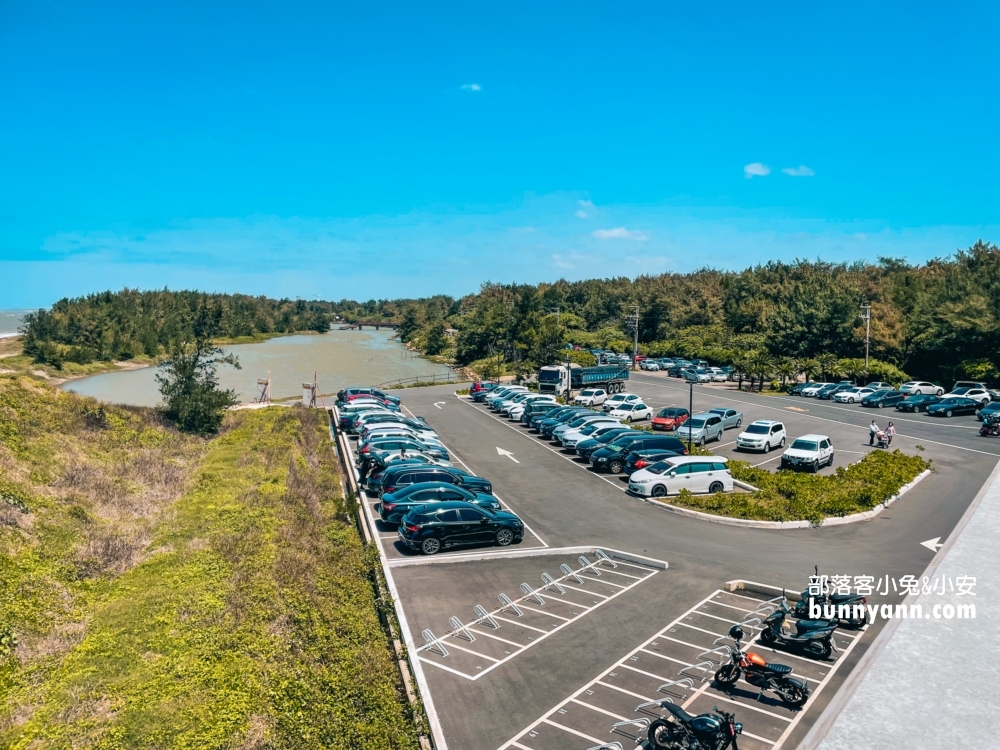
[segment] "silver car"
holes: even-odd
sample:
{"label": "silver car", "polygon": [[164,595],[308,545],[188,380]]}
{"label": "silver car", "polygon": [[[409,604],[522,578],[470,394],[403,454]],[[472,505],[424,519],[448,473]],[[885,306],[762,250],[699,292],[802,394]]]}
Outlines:
{"label": "silver car", "polygon": [[721,407],[712,409],[707,413],[717,414],[722,418],[724,429],[737,428],[741,427],[743,419],[743,414],[735,409]]}
{"label": "silver car", "polygon": [[675,436],[685,442],[690,441],[700,446],[704,446],[707,442],[721,440],[724,432],[722,417],[715,413],[708,412],[695,415],[675,431]]}

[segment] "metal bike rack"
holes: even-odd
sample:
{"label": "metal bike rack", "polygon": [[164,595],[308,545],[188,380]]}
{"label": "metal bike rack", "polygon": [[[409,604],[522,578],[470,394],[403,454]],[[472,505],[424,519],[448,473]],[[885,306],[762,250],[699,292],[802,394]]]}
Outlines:
{"label": "metal bike rack", "polygon": [[632,725],[638,725],[640,728],[634,738],[637,745],[642,741],[644,730],[648,730],[651,721],[645,717],[632,720],[628,720],[615,723],[610,730],[611,734],[617,731],[622,727]]}
{"label": "metal bike rack", "polygon": [[730,640],[729,636],[721,636],[713,641],[712,645],[715,646],[720,642]]}
{"label": "metal bike rack", "polygon": [[623,750],[622,745],[618,742],[611,742],[588,748],[588,750]]}
{"label": "metal bike rack", "polygon": [[547,589],[552,587],[561,594],[565,594],[566,590],[547,573],[543,572],[541,575],[541,580],[546,584],[543,588]]}
{"label": "metal bike rack", "polygon": [[607,562],[613,568],[617,568],[618,564],[613,561],[609,556],[600,549],[596,549],[594,552],[595,557],[597,557],[599,562]]}
{"label": "metal bike rack", "polygon": [[520,583],[520,589],[527,599],[531,599],[540,605],[544,605],[544,599],[526,583]]}
{"label": "metal bike rack", "polygon": [[577,584],[583,584],[584,580],[573,570],[566,564],[562,564],[560,567],[560,571],[565,574],[565,576],[570,578],[574,580]]}
{"label": "metal bike rack", "polygon": [[[706,671],[711,671],[715,666],[713,662],[709,661],[703,661],[679,670],[678,675],[682,675],[688,672],[688,670],[695,669]],[[702,681],[705,682],[705,677],[699,674],[696,677]]]}
{"label": "metal bike rack", "polygon": [[751,616],[759,614],[769,615],[775,611],[775,607],[769,604],[765,603],[760,605],[752,612],[747,616]]}
{"label": "metal bike rack", "polygon": [[482,605],[474,605],[474,611],[477,616],[477,621],[481,623],[487,624],[494,629],[499,629],[500,625]]}
{"label": "metal bike rack", "polygon": [[[724,645],[701,653],[696,658],[700,659],[704,658],[711,663],[708,657],[714,654],[719,654],[729,658],[732,653],[732,648]],[[723,660],[721,658],[718,663],[721,665]]]}
{"label": "metal bike rack", "polygon": [[755,628],[762,627],[762,621],[756,617],[748,616],[738,624],[741,626],[745,626]]}
{"label": "metal bike rack", "polygon": [[422,636],[426,643],[428,651],[435,651],[445,657],[449,655],[447,648],[434,635],[429,629],[424,629],[422,632]]}
{"label": "metal bike rack", "polygon": [[583,566],[579,572],[589,569],[597,576],[600,576],[600,571],[595,567],[596,563],[589,561],[585,556],[580,556],[577,561]]}
{"label": "metal bike rack", "polygon": [[664,704],[667,703],[674,704],[674,701],[670,698],[665,698],[660,700],[648,701],[638,705],[635,709],[636,713],[637,712],[647,707],[652,706],[657,706],[661,708],[661,709],[665,707]]}
{"label": "metal bike rack", "polygon": [[470,642],[472,642],[476,640],[474,636],[459,619],[458,617],[452,616],[449,621],[449,625],[452,629],[453,633],[456,637],[460,637]]}
{"label": "metal bike rack", "polygon": [[503,606],[501,607],[502,611],[512,612],[518,616],[518,617],[523,616],[523,611],[518,608],[510,599],[506,594],[502,593],[498,595],[498,599]]}
{"label": "metal bike rack", "polygon": [[690,690],[694,689],[693,678],[684,678],[682,679],[669,681],[661,685],[657,688],[657,692],[666,692],[666,688],[677,686],[683,686]]}

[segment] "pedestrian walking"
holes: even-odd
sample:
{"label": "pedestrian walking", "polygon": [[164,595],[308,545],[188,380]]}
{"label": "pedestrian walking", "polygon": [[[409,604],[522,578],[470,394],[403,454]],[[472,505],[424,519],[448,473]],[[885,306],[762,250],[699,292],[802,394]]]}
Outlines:
{"label": "pedestrian walking", "polygon": [[893,423],[889,422],[885,431],[886,438],[887,442],[887,447],[890,446],[894,435],[896,434],[896,430]]}
{"label": "pedestrian walking", "polygon": [[874,446],[876,437],[879,431],[879,428],[875,420],[873,419],[869,427],[869,434],[870,440],[869,445]]}

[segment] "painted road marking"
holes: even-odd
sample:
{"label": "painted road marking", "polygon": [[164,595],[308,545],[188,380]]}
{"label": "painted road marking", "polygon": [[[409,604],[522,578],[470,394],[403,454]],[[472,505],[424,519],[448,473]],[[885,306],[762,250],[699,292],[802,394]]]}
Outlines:
{"label": "painted road marking", "polygon": [[515,463],[521,463],[518,459],[514,458],[513,453],[499,447],[496,447],[496,452],[497,450],[498,455],[505,456]]}
{"label": "painted road marking", "polygon": [[934,538],[920,543],[920,544],[935,553],[944,545],[940,541],[940,537],[936,537]]}

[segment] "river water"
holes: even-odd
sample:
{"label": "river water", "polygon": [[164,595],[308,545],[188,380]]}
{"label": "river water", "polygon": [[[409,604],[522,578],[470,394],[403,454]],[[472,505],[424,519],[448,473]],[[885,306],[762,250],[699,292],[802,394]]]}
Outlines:
{"label": "river water", "polygon": [[[238,356],[242,370],[226,366],[217,371],[221,387],[235,389],[241,402],[248,403],[257,397],[257,380],[266,378],[270,370],[273,399],[301,395],[303,383],[312,382],[315,370],[321,394],[329,394],[350,385],[374,385],[398,379],[445,377],[451,372],[449,368],[418,357],[398,342],[390,339],[392,330],[335,331],[320,335],[295,335],[276,338],[260,343],[227,346],[223,350]],[[156,367],[106,373],[66,382],[62,388],[109,402],[155,407],[161,400],[155,379]]]}

